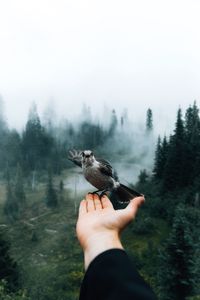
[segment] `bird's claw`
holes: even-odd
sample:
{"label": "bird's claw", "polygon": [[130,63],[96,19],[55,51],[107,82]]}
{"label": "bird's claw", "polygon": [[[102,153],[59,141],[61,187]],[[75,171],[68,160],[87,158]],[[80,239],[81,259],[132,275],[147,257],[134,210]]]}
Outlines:
{"label": "bird's claw", "polygon": [[[106,192],[105,191],[103,191],[100,193],[100,191],[88,192],[88,194],[91,194],[91,195],[98,195],[100,199],[105,195],[106,195]],[[99,193],[100,193],[100,194]]]}
{"label": "bird's claw", "polygon": [[100,197],[101,198],[106,195],[106,192],[102,191],[104,192],[101,192]]}

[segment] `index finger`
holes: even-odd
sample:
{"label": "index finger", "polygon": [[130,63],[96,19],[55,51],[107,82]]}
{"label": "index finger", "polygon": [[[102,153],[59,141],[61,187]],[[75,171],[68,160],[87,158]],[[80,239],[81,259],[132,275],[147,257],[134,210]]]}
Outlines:
{"label": "index finger", "polygon": [[87,203],[85,199],[84,199],[80,202],[79,211],[79,216],[83,215],[87,213]]}

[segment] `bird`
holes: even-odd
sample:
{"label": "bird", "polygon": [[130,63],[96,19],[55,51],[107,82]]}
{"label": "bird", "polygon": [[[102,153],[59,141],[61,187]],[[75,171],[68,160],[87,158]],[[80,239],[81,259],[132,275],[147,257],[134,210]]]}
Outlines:
{"label": "bird", "polygon": [[68,155],[68,159],[78,166],[82,168],[83,174],[86,180],[98,190],[91,193],[101,193],[100,196],[101,196],[110,191],[112,195],[119,203],[128,203],[134,198],[140,196],[144,196],[144,195],[120,183],[119,178],[116,171],[107,160],[100,158],[95,157],[93,152],[90,150],[86,150],[82,151],[73,149],[74,150],[69,150]]}

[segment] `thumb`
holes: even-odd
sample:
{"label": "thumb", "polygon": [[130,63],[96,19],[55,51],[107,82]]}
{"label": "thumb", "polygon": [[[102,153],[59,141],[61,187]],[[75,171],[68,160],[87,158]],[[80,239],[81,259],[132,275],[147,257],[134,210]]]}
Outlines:
{"label": "thumb", "polygon": [[124,209],[124,213],[126,213],[130,220],[130,221],[134,219],[140,206],[144,203],[145,199],[144,196],[139,196],[141,197],[137,197],[131,200],[127,207]]}

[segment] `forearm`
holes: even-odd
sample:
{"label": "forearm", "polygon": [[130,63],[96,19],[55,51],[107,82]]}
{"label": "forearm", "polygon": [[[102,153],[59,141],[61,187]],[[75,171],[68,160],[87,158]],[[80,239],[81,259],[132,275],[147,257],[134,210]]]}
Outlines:
{"label": "forearm", "polygon": [[101,300],[119,300],[123,299],[148,300],[155,300],[157,299],[153,292],[150,288],[139,275],[131,261],[124,250],[118,249],[113,249],[104,252],[99,255],[92,261],[87,270],[82,284],[80,296],[80,300],[94,300],[92,299]]}
{"label": "forearm", "polygon": [[97,256],[106,251],[112,249],[123,249],[119,236],[117,232],[111,232],[105,233],[96,233],[98,234],[92,236],[91,239],[89,236],[86,249],[84,249],[84,261],[85,269],[86,271],[89,265]]}

